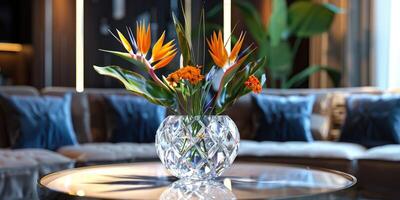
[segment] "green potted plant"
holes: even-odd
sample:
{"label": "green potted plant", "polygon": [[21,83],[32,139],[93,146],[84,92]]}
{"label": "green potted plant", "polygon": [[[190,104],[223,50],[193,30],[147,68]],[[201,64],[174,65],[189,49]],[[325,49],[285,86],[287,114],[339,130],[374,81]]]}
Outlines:
{"label": "green potted plant", "polygon": [[[265,66],[269,74],[269,78],[271,81],[271,87],[290,88],[298,86],[305,81],[313,74],[322,71],[326,71],[333,82],[334,86],[339,86],[341,77],[341,72],[328,66],[317,65],[313,65],[296,74],[293,73],[294,63],[294,59],[299,50],[299,46],[302,40],[325,32],[329,30],[332,24],[334,18],[337,13],[342,11],[332,4],[327,3],[323,4],[317,3],[310,1],[299,0],[294,2],[288,6],[286,0],[272,0],[272,14],[267,25],[264,25],[257,9],[250,2],[237,0],[235,4],[240,11],[247,27],[258,47],[257,57],[266,57],[267,61]],[[293,45],[288,39],[294,40]]]}

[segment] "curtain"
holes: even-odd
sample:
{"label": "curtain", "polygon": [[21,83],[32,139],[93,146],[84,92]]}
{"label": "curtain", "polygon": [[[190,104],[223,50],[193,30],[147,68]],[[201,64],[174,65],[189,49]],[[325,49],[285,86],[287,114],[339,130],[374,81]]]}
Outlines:
{"label": "curtain", "polygon": [[[310,41],[310,64],[319,64],[326,65],[342,71],[342,86],[346,87],[367,86],[372,84],[371,75],[373,59],[371,48],[373,21],[373,1],[357,0],[317,0],[317,2],[324,3],[331,3],[343,9],[343,13],[337,14],[330,31],[319,36],[313,37]],[[327,75],[321,72],[310,78],[310,87],[315,88],[333,87]]]}

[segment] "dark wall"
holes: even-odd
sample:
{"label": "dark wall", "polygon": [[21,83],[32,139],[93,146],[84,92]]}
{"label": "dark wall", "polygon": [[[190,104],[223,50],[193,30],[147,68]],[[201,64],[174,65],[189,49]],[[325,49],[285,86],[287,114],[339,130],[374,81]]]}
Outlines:
{"label": "dark wall", "polygon": [[109,29],[115,33],[116,28],[126,34],[126,26],[130,26],[135,33],[136,20],[143,19],[150,20],[152,31],[153,45],[155,41],[159,37],[163,30],[166,30],[166,40],[174,39],[173,37],[171,14],[170,1],[150,0],[126,0],[125,17],[121,19],[117,19],[113,18],[112,7],[112,0],[90,0],[85,2],[85,83],[85,87],[121,87],[121,84],[114,79],[99,75],[94,70],[92,66],[95,65],[103,66],[108,65],[119,65],[119,66],[134,70],[134,66],[124,61],[120,58],[98,51],[98,49],[102,49],[124,51],[124,48],[106,31]]}
{"label": "dark wall", "polygon": [[53,51],[52,55],[53,61],[53,75],[52,80],[53,86],[60,86],[75,87],[75,67],[76,29],[76,1],[72,0],[53,0],[53,21],[52,25],[53,31],[52,38]]}
{"label": "dark wall", "polygon": [[0,0],[0,42],[24,43],[28,44],[32,42],[32,25],[31,21],[32,13],[32,1],[28,0]]}
{"label": "dark wall", "polygon": [[[33,33],[33,50],[34,54],[33,61],[33,65],[29,72],[31,76],[31,81],[30,85],[40,88],[46,87],[45,82],[45,54],[49,51],[51,52],[52,78],[51,76],[52,86],[56,86],[75,87],[75,81],[75,25],[76,18],[75,15],[76,6],[74,0],[53,0],[51,6],[51,11],[52,19],[51,23],[46,21],[46,4],[49,1],[41,0],[26,0],[23,2],[33,2],[30,21],[33,25],[31,29]],[[52,38],[48,38],[45,34],[46,28],[51,26]],[[45,44],[47,40],[51,40],[51,48],[47,49],[46,48]]]}
{"label": "dark wall", "polygon": [[[134,66],[114,56],[98,51],[98,49],[104,49],[124,51],[123,47],[108,33],[108,29],[115,31],[115,27],[126,34],[126,25],[135,28],[135,22],[139,19],[146,18],[152,25],[152,34],[153,44],[164,29],[167,33],[166,41],[175,38],[171,17],[171,5],[179,5],[181,0],[126,0],[125,15],[122,19],[114,19],[113,14],[113,0],[85,0],[85,52],[85,87],[121,87],[120,83],[113,79],[99,75],[93,69],[92,65],[119,65],[134,70]],[[31,76],[31,84],[39,88],[44,86],[44,42],[47,38],[44,38],[44,14],[45,0],[0,0],[0,41],[6,41],[26,43],[33,43],[34,58],[32,67],[29,72]],[[75,86],[75,0],[53,0],[53,40],[52,48],[53,68],[53,86]],[[295,61],[295,72],[302,70],[308,65],[308,40],[304,40]],[[206,10],[210,9],[220,1],[193,1],[193,24],[198,24],[199,10],[204,2]],[[237,31],[246,30],[238,13],[234,11],[233,26],[238,22]],[[162,72],[171,70],[178,65],[178,59],[175,59],[169,68],[158,70]],[[213,19],[211,23],[222,24],[222,12]],[[180,14],[182,8],[175,8],[176,13]],[[248,37],[247,44],[251,43],[251,37]],[[251,0],[257,5],[261,1]]]}
{"label": "dark wall", "polygon": [[[309,65],[310,52],[309,51],[310,47],[309,42],[310,44],[310,40],[307,38],[305,39],[303,39],[300,44],[299,49],[295,57],[294,62],[293,74],[296,74],[302,71],[308,67]],[[299,84],[298,88],[308,88],[309,86],[309,81],[304,81],[300,86]],[[293,46],[295,42],[295,39],[291,37],[290,41]],[[294,0],[288,0],[288,5],[295,2]]]}
{"label": "dark wall", "polygon": [[7,49],[7,48],[0,50],[0,85],[25,85],[30,83],[30,78],[29,76],[32,63],[32,23],[31,19],[32,15],[32,5],[31,1],[19,0],[0,0],[0,42],[11,43],[17,43],[22,44],[20,50],[14,51]]}

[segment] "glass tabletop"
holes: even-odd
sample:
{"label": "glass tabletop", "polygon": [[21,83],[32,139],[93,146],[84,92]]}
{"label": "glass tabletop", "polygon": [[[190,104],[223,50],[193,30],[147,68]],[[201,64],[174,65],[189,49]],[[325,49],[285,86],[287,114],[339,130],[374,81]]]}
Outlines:
{"label": "glass tabletop", "polygon": [[174,177],[169,175],[160,162],[154,162],[123,164],[103,165],[66,170],[50,174],[44,177],[40,181],[40,185],[51,192],[78,197],[98,199],[203,199],[207,197],[206,199],[267,199],[303,197],[337,192],[351,187],[356,183],[356,179],[352,176],[342,172],[298,166],[263,163],[246,163],[240,162],[236,163],[220,177],[213,181],[192,181],[178,180]]}

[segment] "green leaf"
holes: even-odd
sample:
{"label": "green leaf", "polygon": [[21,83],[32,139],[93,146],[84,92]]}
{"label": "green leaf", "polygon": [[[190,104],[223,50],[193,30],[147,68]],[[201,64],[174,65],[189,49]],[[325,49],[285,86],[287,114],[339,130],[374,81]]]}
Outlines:
{"label": "green leaf", "polygon": [[290,46],[288,42],[286,41],[284,42],[280,42],[278,45],[274,46],[271,45],[268,52],[268,65],[267,65],[270,71],[272,76],[277,77],[288,77],[292,72],[293,62],[292,51]]}
{"label": "green leaf", "polygon": [[255,62],[253,63],[255,63],[254,66],[251,66],[250,71],[250,75],[257,73],[258,70],[259,72],[259,69],[265,65],[267,58],[265,57],[263,57],[259,59]]}
{"label": "green leaf", "polygon": [[336,6],[336,5],[329,3],[325,3],[322,5],[336,14],[339,14],[344,13],[344,9],[341,8]]}
{"label": "green leaf", "polygon": [[340,10],[331,4],[318,4],[313,2],[307,1],[299,1],[292,4],[289,8],[288,16],[289,28],[290,32],[294,34],[299,37],[308,37],[325,32],[329,30],[332,24],[335,14]]}
{"label": "green leaf", "polygon": [[340,71],[330,67],[326,66],[313,65],[305,69],[294,76],[289,80],[281,87],[286,88],[291,88],[297,86],[298,86],[302,83],[308,80],[309,77],[314,74],[321,71],[326,71],[328,75],[332,81],[334,85],[334,87],[339,87],[341,79],[341,73]]}
{"label": "green leaf", "polygon": [[190,43],[187,38],[185,34],[185,30],[179,21],[173,13],[172,14],[173,20],[175,27],[178,40],[178,44],[180,48],[179,48],[181,52],[183,59],[183,64],[184,66],[189,65],[193,65],[191,48]]}
{"label": "green leaf", "polygon": [[243,63],[254,50],[252,50],[238,60],[231,66],[226,70],[222,76],[218,91],[216,97],[218,99],[219,99],[221,94],[222,94],[222,91],[226,89],[225,86],[235,75],[235,72],[239,70]]}
{"label": "green leaf", "polygon": [[[204,32],[206,36],[209,35],[211,35],[213,31],[218,30],[222,30],[223,28],[224,27],[220,24],[212,23],[207,23],[206,21],[205,25],[205,29]],[[197,38],[202,37],[203,32],[202,31],[203,28],[201,26],[200,30],[199,27],[196,27],[192,32],[192,36],[193,38]],[[198,31],[201,30],[201,32]],[[200,32],[200,36],[199,34]]]}
{"label": "green leaf", "polygon": [[272,47],[273,46],[277,46],[280,41],[284,33],[287,29],[287,8],[286,1],[284,0],[273,0],[273,7],[272,14],[270,18],[268,31],[270,38]]}
{"label": "green leaf", "polygon": [[223,9],[222,3],[219,3],[217,4],[212,8],[210,9],[206,12],[206,18],[209,19],[216,17]]}
{"label": "green leaf", "polygon": [[132,58],[130,54],[128,53],[116,51],[113,51],[100,49],[100,51],[101,51],[112,54],[116,56],[120,57],[133,64],[138,67],[142,70],[144,71],[148,71],[148,70],[145,64]]}
{"label": "green leaf", "polygon": [[246,1],[241,0],[237,0],[233,2],[240,10],[246,25],[249,31],[253,37],[258,43],[264,39],[267,35],[265,28],[262,23],[262,21],[258,11],[252,4]]}
{"label": "green leaf", "polygon": [[117,79],[123,83],[126,89],[138,95],[142,96],[151,102],[160,105],[168,107],[174,105],[174,101],[172,93],[168,90],[161,86],[160,86],[153,81],[145,78],[139,74],[128,70],[123,69],[117,66],[106,66],[104,67],[94,66],[94,69],[100,74],[112,77]]}
{"label": "green leaf", "polygon": [[230,79],[223,88],[221,92],[221,94],[217,100],[217,106],[216,110],[217,114],[218,114],[222,113],[225,109],[231,105],[240,97],[251,91],[247,90],[244,85],[245,81],[259,69],[264,65],[266,58],[261,58],[256,61],[252,62],[250,62],[238,71],[235,74],[234,78]]}
{"label": "green leaf", "polygon": [[268,56],[270,47],[270,43],[269,39],[266,38],[258,43],[258,46],[257,51],[258,49],[257,57],[260,58]]}

